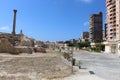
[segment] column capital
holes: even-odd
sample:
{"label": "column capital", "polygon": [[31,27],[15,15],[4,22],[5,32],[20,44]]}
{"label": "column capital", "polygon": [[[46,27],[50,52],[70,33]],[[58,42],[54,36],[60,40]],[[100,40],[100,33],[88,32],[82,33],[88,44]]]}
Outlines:
{"label": "column capital", "polygon": [[15,9],[12,11],[17,12],[17,10]]}

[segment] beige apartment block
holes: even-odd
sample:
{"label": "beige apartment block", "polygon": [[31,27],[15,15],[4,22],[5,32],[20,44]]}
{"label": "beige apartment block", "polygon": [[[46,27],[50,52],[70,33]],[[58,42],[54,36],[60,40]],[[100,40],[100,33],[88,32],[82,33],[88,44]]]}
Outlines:
{"label": "beige apartment block", "polygon": [[105,31],[106,35],[106,42],[104,42],[105,46],[105,52],[110,53],[120,53],[120,0],[106,0],[106,22],[105,26],[106,24],[105,29],[106,33]]}

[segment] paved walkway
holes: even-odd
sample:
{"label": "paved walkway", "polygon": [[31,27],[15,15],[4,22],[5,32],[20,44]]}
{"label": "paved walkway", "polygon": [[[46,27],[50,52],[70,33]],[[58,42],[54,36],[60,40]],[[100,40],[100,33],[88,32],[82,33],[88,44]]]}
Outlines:
{"label": "paved walkway", "polygon": [[[90,74],[88,70],[81,69],[77,69],[78,71],[74,74],[68,77],[57,79],[52,79],[55,80],[106,80],[104,79],[103,79],[95,75],[91,74]],[[76,68],[76,67],[75,66],[75,68]]]}
{"label": "paved walkway", "polygon": [[92,71],[94,72],[96,76],[98,76],[107,80],[120,80],[120,59],[119,55],[112,54],[98,53],[85,53],[79,52],[81,53],[76,53],[74,54],[74,58],[78,59],[76,60],[81,60],[83,64],[82,67],[88,69],[86,70]]}
{"label": "paved walkway", "polygon": [[[107,79],[102,79],[104,78],[98,77],[98,76],[94,74],[94,72],[89,70],[89,69],[82,67],[82,69],[79,69],[78,66],[74,66],[74,71],[77,71],[75,72],[74,73],[74,74],[64,78],[56,79],[51,79],[54,80],[105,80]],[[68,60],[63,61],[65,62],[67,63],[69,62],[66,62]],[[71,65],[70,63],[69,65]],[[88,53],[88,52],[87,51],[87,53]],[[63,60],[64,60],[64,59],[63,58]],[[71,70],[72,70],[72,69],[71,68]]]}

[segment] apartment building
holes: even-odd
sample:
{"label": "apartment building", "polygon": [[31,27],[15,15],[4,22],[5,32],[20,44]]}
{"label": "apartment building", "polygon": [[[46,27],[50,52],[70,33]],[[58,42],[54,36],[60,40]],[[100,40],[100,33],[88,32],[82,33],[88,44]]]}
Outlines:
{"label": "apartment building", "polygon": [[84,42],[85,40],[89,40],[89,32],[85,31],[87,32],[83,32],[82,34],[81,41]]}
{"label": "apartment building", "polygon": [[106,20],[105,29],[106,33],[105,31],[106,35],[105,33],[106,37],[105,50],[107,52],[116,53],[120,53],[120,0],[106,0]]}
{"label": "apartment building", "polygon": [[94,14],[90,15],[90,19],[89,24],[90,28],[89,26],[89,38],[90,42],[93,42],[102,41],[102,21],[103,23],[102,16],[102,12],[97,13],[99,14]]}

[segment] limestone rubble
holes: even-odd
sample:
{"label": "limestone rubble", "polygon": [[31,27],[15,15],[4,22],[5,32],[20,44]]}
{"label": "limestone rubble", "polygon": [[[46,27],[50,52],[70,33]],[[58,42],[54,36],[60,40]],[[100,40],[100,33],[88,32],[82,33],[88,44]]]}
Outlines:
{"label": "limestone rubble", "polygon": [[24,34],[18,34],[14,35],[7,33],[0,33],[0,53],[10,53],[14,54],[25,53],[30,53],[31,54],[33,52],[44,52],[45,54],[46,50],[45,52],[45,48],[37,46],[36,48],[35,45],[40,45],[36,43],[35,44],[36,40],[26,37]]}

